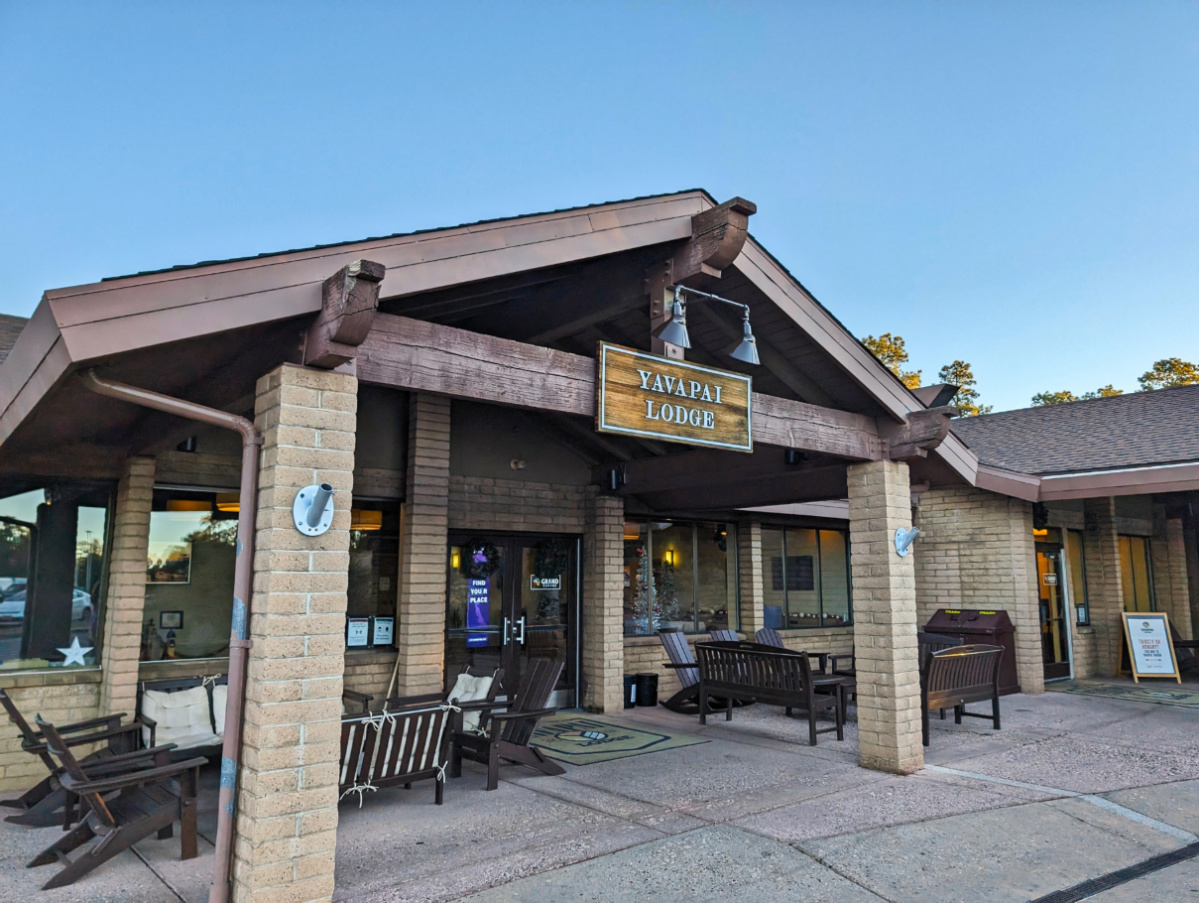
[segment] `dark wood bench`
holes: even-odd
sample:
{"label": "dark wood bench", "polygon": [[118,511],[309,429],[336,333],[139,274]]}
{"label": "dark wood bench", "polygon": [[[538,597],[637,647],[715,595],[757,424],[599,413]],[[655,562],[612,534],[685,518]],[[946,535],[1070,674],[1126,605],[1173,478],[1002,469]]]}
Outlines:
{"label": "dark wood bench", "polygon": [[359,806],[365,792],[396,785],[409,786],[413,781],[436,779],[435,800],[439,806],[443,801],[446,763],[448,758],[450,708],[435,697],[432,704],[423,697],[407,702],[401,699],[389,700],[388,710],[380,713],[344,716],[342,722],[339,786],[340,800],[352,793],[359,793]]}
{"label": "dark wood bench", "polygon": [[[699,702],[701,723],[706,723],[709,695],[751,699],[786,707],[788,716],[794,707],[806,711],[809,724],[810,745],[816,746],[818,733],[836,732],[838,741],[844,739],[845,682],[837,677],[814,677],[807,653],[745,641],[700,643],[696,645],[700,684]],[[816,729],[817,714],[831,712],[834,727]],[[726,720],[732,720],[732,706],[725,707]]]}
{"label": "dark wood bench", "polygon": [[[960,645],[929,653],[922,669],[921,689],[922,699],[922,724],[923,746],[929,746],[929,714],[931,709],[954,708],[955,723],[960,724],[963,716],[991,719],[995,730],[1000,730],[999,688],[998,683],[1000,665],[1004,649],[998,646],[980,645]],[[991,715],[965,711],[965,704],[989,700],[993,703]]]}

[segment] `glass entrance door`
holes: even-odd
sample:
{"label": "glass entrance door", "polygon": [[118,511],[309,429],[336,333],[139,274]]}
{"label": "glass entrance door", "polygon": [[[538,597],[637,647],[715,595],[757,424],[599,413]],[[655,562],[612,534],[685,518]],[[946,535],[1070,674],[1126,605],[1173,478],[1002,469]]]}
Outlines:
{"label": "glass entrance door", "polygon": [[469,664],[477,670],[504,668],[506,693],[514,692],[530,659],[549,659],[563,662],[563,672],[550,705],[573,708],[577,703],[578,622],[578,537],[546,535],[452,534],[449,543],[445,680],[447,690]]}
{"label": "glass entrance door", "polygon": [[1046,680],[1069,678],[1071,673],[1069,647],[1067,608],[1064,592],[1065,579],[1061,546],[1055,543],[1036,543],[1037,576],[1044,675]]}

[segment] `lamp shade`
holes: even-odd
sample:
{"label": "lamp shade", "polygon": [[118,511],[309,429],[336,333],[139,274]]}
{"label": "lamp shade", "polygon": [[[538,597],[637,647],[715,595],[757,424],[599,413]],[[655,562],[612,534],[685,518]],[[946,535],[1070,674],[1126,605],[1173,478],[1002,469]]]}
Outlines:
{"label": "lamp shade", "polygon": [[233,492],[223,492],[216,495],[216,507],[218,511],[238,513],[240,509],[240,497],[239,493]]}
{"label": "lamp shade", "polygon": [[728,355],[737,360],[753,365],[758,365],[760,361],[755,338],[752,332],[747,312],[743,320],[743,338],[727,351]]}
{"label": "lamp shade", "polygon": [[654,329],[651,334],[666,343],[674,345],[687,349],[691,348],[686,322],[684,302],[676,299],[671,305],[671,318]]}

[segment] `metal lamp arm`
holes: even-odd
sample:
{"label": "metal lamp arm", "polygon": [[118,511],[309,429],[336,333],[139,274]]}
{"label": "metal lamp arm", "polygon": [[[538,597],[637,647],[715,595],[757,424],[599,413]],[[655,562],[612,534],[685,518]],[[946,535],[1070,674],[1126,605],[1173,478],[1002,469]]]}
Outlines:
{"label": "metal lamp arm", "polygon": [[743,303],[724,298],[716,295],[704,292],[681,285],[675,285],[675,299],[681,302],[680,293],[686,293],[707,299],[722,302],[726,304],[740,308],[747,313],[749,312],[749,306]]}

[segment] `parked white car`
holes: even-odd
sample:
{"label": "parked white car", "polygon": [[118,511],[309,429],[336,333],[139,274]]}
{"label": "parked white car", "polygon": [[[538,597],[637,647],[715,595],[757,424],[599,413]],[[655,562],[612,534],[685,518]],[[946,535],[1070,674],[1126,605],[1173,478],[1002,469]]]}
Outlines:
{"label": "parked white car", "polygon": [[[20,621],[24,619],[26,599],[26,590],[22,588],[16,592],[0,601],[0,622]],[[92,604],[90,594],[80,589],[76,588],[73,593],[72,602],[72,621],[90,621],[92,614]]]}

